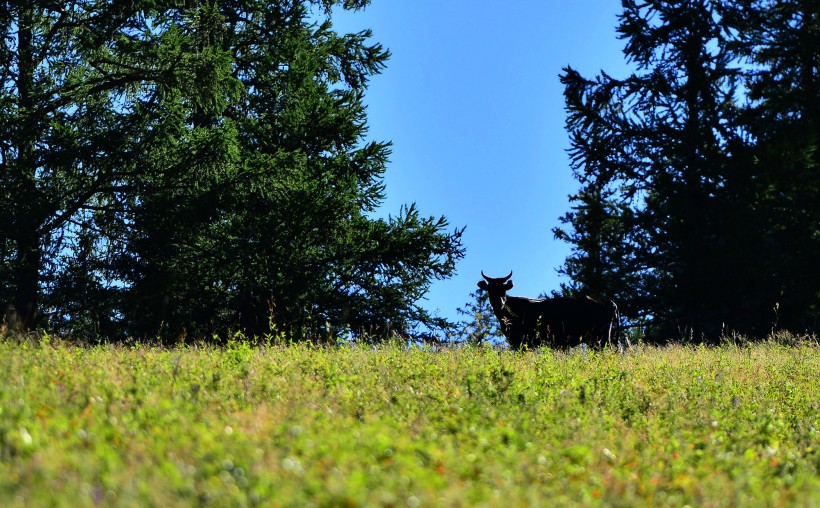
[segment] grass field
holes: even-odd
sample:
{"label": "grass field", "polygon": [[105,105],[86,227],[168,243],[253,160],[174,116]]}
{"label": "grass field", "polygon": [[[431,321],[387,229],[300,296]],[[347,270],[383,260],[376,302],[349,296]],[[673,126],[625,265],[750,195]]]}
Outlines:
{"label": "grass field", "polygon": [[298,346],[251,346],[237,341],[226,347],[78,347],[54,340],[22,341],[0,338],[0,506],[411,506],[547,506],[580,505],[643,506],[820,506],[820,401],[818,395],[820,348],[810,344],[785,347],[772,342],[749,346],[637,348],[629,352],[513,353],[486,348],[409,349],[398,346],[321,348]]}

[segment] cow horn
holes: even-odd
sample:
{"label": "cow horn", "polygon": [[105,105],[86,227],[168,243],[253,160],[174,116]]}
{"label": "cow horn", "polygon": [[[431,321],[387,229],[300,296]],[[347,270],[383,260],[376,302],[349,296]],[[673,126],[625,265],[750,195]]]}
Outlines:
{"label": "cow horn", "polygon": [[[513,273],[512,271],[511,271],[508,276],[506,276],[500,279],[502,282],[506,281],[510,279]],[[481,273],[482,277],[489,282],[491,279],[490,277],[486,276],[482,269]]]}

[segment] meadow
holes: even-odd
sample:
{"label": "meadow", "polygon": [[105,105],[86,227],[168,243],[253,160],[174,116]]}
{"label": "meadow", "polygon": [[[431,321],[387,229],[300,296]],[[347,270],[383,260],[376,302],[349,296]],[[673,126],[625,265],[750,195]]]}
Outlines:
{"label": "meadow", "polygon": [[102,345],[82,347],[46,337],[32,340],[0,339],[0,506],[552,506],[820,506],[820,404],[817,379],[820,372],[820,348],[809,339],[787,346],[773,340],[753,345],[638,347],[624,354],[615,351],[558,353],[547,350],[514,353],[486,347],[408,348],[399,345],[318,347],[230,342],[227,347],[201,346]]}

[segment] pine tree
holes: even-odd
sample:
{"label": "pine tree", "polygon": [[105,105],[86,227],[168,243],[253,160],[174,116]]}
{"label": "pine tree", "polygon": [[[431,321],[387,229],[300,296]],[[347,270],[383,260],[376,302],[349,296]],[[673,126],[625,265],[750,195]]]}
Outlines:
{"label": "pine tree", "polygon": [[208,158],[197,155],[196,160],[210,160],[194,180],[159,171],[163,178],[146,183],[153,188],[122,221],[134,221],[132,248],[119,258],[120,272],[129,289],[123,311],[129,334],[172,337],[187,334],[199,337],[239,329],[250,335],[281,331],[291,339],[328,340],[340,336],[381,339],[395,333],[414,334],[448,325],[417,305],[432,280],[449,277],[462,253],[459,230],[447,232],[447,219],[423,218],[413,205],[401,209],[397,217],[372,218],[384,197],[383,176],[389,156],[389,143],[368,141],[363,96],[370,78],[382,70],[390,53],[370,41],[370,31],[341,35],[332,30],[329,1],[321,13],[311,12],[311,2],[269,2],[247,1],[219,5],[222,44],[232,55],[233,74],[243,87],[241,100],[230,102],[220,118],[189,117],[186,124],[205,137],[184,139],[173,153],[161,152],[155,159],[160,165],[176,159],[184,167],[187,153],[213,152]]}
{"label": "pine tree", "polygon": [[379,338],[448,325],[418,305],[432,280],[449,277],[463,254],[460,229],[449,231],[446,218],[423,217],[412,204],[385,218],[375,217],[384,196],[383,176],[391,149],[388,142],[369,141],[363,97],[369,78],[382,70],[390,53],[370,40],[370,31],[345,35],[334,32],[330,19],[334,8],[361,9],[367,0],[136,2],[126,4],[89,1],[66,4],[2,4],[0,16],[4,38],[0,66],[4,78],[0,124],[9,135],[0,144],[3,184],[0,205],[11,219],[0,223],[0,295],[24,330],[47,324],[61,333],[117,339],[130,336],[175,338],[186,335],[199,338],[238,329],[256,335],[276,329],[294,339],[320,340],[341,335]]}
{"label": "pine tree", "polygon": [[451,334],[451,340],[477,346],[494,342],[497,343],[507,341],[491,306],[488,292],[478,288],[470,294],[470,300],[462,307],[457,309],[458,313],[464,317]]}
{"label": "pine tree", "polygon": [[[17,2],[0,4],[0,31],[3,37],[0,60],[3,88],[0,97],[0,128],[5,133],[0,143],[1,208],[4,216],[0,228],[0,296],[7,306],[7,317],[26,330],[43,324],[44,307],[54,312],[49,301],[60,271],[66,267],[67,252],[81,248],[81,237],[88,235],[95,213],[119,207],[120,197],[133,189],[133,179],[145,170],[137,161],[142,145],[160,142],[167,119],[174,113],[160,108],[171,89],[184,101],[208,100],[210,90],[199,87],[201,73],[219,67],[219,61],[205,54],[189,55],[185,50],[187,36],[183,11],[173,2],[152,2],[146,5],[85,1],[67,3]],[[172,22],[162,13],[168,13],[177,20]]]}
{"label": "pine tree", "polygon": [[650,320],[650,335],[662,340],[671,338],[714,339],[727,329],[756,333],[775,319],[770,305],[747,300],[748,276],[738,275],[759,265],[759,256],[747,246],[760,238],[748,227],[755,206],[742,180],[749,177],[747,131],[741,121],[738,100],[741,71],[733,41],[738,29],[733,12],[726,3],[704,0],[686,3],[662,1],[637,2],[625,0],[618,30],[625,42],[625,56],[638,72],[620,81],[604,74],[590,82],[568,67],[562,76],[566,91],[573,169],[584,187],[573,199],[580,205],[563,219],[572,229],[556,229],[556,235],[573,243],[574,251],[563,270],[575,279],[574,289],[598,291],[606,290],[616,297],[628,318]]}
{"label": "pine tree", "polygon": [[820,138],[820,4],[803,0],[771,1],[745,0],[734,2],[733,21],[739,28],[735,47],[748,69],[745,78],[748,100],[743,110],[743,121],[749,135],[746,157],[750,168],[744,181],[750,202],[754,204],[752,222],[758,235],[759,261],[753,273],[767,293],[765,299],[758,296],[759,306],[777,306],[778,325],[799,332],[815,330],[820,322],[820,271],[816,268],[820,253],[820,155],[817,150]]}

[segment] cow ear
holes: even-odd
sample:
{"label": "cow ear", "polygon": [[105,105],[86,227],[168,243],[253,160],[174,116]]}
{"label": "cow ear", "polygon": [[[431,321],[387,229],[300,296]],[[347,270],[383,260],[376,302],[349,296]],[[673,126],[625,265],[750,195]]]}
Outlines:
{"label": "cow ear", "polygon": [[481,289],[487,290],[487,285],[486,281],[482,280],[478,282],[477,286]]}
{"label": "cow ear", "polygon": [[510,280],[506,282],[504,286],[505,290],[508,290],[512,288],[513,286],[513,282]]}

